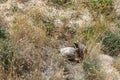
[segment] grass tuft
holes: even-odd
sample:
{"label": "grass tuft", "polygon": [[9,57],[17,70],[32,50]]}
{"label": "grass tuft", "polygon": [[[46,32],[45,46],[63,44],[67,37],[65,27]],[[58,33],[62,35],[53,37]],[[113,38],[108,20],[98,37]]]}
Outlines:
{"label": "grass tuft", "polygon": [[9,0],[0,0],[0,3],[4,3],[5,2]]}
{"label": "grass tuft", "polygon": [[97,60],[91,56],[89,56],[85,59],[84,59],[83,63],[83,67],[85,71],[86,75],[86,80],[94,80],[92,79],[96,80],[100,80],[100,75],[99,77],[100,73],[99,75],[100,70],[100,66],[97,64]]}
{"label": "grass tuft", "polygon": [[5,29],[2,29],[1,27],[0,32],[0,39],[5,39],[6,38]]}
{"label": "grass tuft", "polygon": [[103,46],[104,44],[103,51],[105,51],[105,53],[111,55],[111,56],[115,56],[119,55],[120,51],[120,35],[116,33],[113,33],[109,31],[107,31],[106,33],[105,31],[102,41]]}
{"label": "grass tuft", "polygon": [[1,63],[4,68],[4,71],[9,71],[10,68],[9,68],[11,65],[13,57],[14,50],[12,45],[5,40],[6,41],[0,41],[1,45],[0,46],[0,53],[1,59]]}
{"label": "grass tuft", "polygon": [[48,0],[48,2],[51,2],[55,4],[62,5],[66,4],[71,2],[71,0]]}
{"label": "grass tuft", "polygon": [[23,3],[30,1],[31,0],[17,0],[18,2]]}
{"label": "grass tuft", "polygon": [[110,13],[113,8],[112,5],[113,1],[111,0],[88,0],[88,2],[87,6],[90,6],[88,7],[95,11],[99,13],[102,13],[107,15],[108,13],[109,15],[109,11]]}

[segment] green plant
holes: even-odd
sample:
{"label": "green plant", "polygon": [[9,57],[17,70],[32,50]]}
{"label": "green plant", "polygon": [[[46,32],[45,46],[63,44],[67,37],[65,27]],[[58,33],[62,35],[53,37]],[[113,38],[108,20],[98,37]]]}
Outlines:
{"label": "green plant", "polygon": [[112,0],[92,0],[94,7],[95,10],[98,9],[110,6],[112,5]]}
{"label": "green plant", "polygon": [[12,5],[10,9],[11,9],[12,12],[17,12],[19,10],[18,6],[14,5]]}
{"label": "green plant", "polygon": [[102,44],[104,45],[103,50],[104,51],[108,54],[112,56],[115,56],[119,55],[120,51],[120,37],[119,33],[117,34],[118,33],[113,33],[109,31],[108,31],[106,32],[105,32],[103,37],[102,38]]}
{"label": "green plant", "polygon": [[62,5],[67,3],[71,1],[69,0],[48,0],[49,2],[53,2],[55,4]]}
{"label": "green plant", "polygon": [[42,21],[45,26],[46,30],[46,33],[49,35],[53,35],[51,34],[55,32],[55,28],[53,23],[51,19],[47,18],[49,19],[46,19]]}
{"label": "green plant", "polygon": [[8,42],[4,40],[5,41],[0,41],[1,45],[0,46],[0,53],[1,59],[1,63],[3,66],[6,72],[8,70],[10,65],[12,61],[13,55],[13,48]]}
{"label": "green plant", "polygon": [[119,21],[114,23],[116,23],[116,26],[118,26],[118,30],[120,34],[120,25]]}
{"label": "green plant", "polygon": [[5,39],[6,38],[5,31],[4,29],[0,28],[0,39]]}
{"label": "green plant", "polygon": [[94,57],[90,56],[87,57],[87,58],[83,60],[83,67],[85,71],[86,75],[86,80],[100,80],[100,76],[99,71],[100,73],[100,67],[97,63],[96,59]]}
{"label": "green plant", "polygon": [[88,0],[88,3],[86,3],[88,7],[92,10],[97,11],[95,12],[102,14],[100,13],[107,15],[111,14],[112,10],[113,10],[113,6],[112,5],[113,1],[111,0]]}
{"label": "green plant", "polygon": [[96,27],[93,26],[91,27],[87,27],[83,32],[83,33],[85,40],[89,40],[94,34],[95,29],[94,28]]}
{"label": "green plant", "polygon": [[30,1],[28,0],[17,0],[18,2],[23,3]]}
{"label": "green plant", "polygon": [[0,0],[0,3],[4,3],[5,2],[9,0]]}

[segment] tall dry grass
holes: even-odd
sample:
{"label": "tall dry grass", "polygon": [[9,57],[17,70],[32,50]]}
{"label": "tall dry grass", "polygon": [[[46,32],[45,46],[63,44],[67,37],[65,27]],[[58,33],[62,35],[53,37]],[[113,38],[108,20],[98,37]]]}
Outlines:
{"label": "tall dry grass", "polygon": [[[0,17],[0,49],[0,79],[3,80],[56,80],[64,80],[65,78],[65,70],[66,66],[70,65],[70,67],[75,67],[74,65],[76,64],[67,62],[59,53],[58,49],[62,46],[72,46],[73,42],[77,41],[77,40],[85,44],[88,50],[87,54],[83,60],[79,63],[78,64],[81,64],[84,70],[83,74],[85,73],[86,77],[84,78],[87,80],[99,80],[104,79],[101,77],[104,77],[101,71],[101,68],[97,61],[96,57],[100,54],[103,53],[102,50],[103,46],[101,37],[102,37],[106,36],[103,34],[107,31],[111,31],[110,26],[109,28],[110,24],[115,17],[114,9],[113,11],[112,6],[112,2],[106,2],[98,0],[93,2],[89,1],[88,2],[79,0],[73,1],[69,1],[61,0],[63,1],[55,0],[48,0],[46,4],[50,2],[53,3],[42,8],[35,5],[34,7],[24,7],[24,9],[20,11],[13,12],[12,14],[14,18],[12,22],[12,26],[7,23],[2,19],[5,17]],[[48,16],[45,14],[49,14],[49,7],[55,7],[55,9],[73,10],[77,12],[76,13],[70,17],[63,20],[64,24],[60,27],[56,27],[54,24],[55,16],[54,17]],[[76,19],[80,14],[81,8],[88,8],[93,18],[92,22],[89,26],[83,25],[76,27],[75,26],[69,27],[67,25],[71,18],[72,19]],[[115,59],[114,65],[118,70],[119,72],[119,59]],[[23,3],[28,3],[26,2],[30,0],[16,0],[22,4]],[[7,35],[7,39],[2,39],[3,34]],[[2,28],[6,28],[6,24],[8,29],[4,31]],[[70,80],[72,76],[69,74],[67,75],[70,76]],[[52,5],[54,3],[58,5]],[[77,74],[73,74],[74,77]],[[78,71],[78,75],[80,75],[79,73]],[[112,13],[107,13],[110,12]],[[95,14],[98,13],[100,14]],[[82,28],[80,27],[83,26]],[[74,70],[76,69],[71,69]]]}

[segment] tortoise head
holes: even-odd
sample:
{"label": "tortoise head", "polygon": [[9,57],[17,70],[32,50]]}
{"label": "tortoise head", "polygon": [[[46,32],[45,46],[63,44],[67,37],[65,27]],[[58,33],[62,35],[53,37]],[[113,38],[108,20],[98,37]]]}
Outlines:
{"label": "tortoise head", "polygon": [[79,48],[79,42],[74,42],[75,48]]}

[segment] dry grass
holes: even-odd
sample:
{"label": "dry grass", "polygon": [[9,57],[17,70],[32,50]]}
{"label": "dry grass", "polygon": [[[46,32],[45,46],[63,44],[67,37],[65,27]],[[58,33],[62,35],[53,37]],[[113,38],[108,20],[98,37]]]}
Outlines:
{"label": "dry grass", "polygon": [[39,27],[35,26],[32,25],[32,21],[31,23],[29,18],[27,18],[29,17],[23,14],[19,14],[19,12],[16,16],[15,14],[15,20],[12,22],[14,22],[13,25],[13,29],[11,30],[14,30],[10,32],[14,32],[11,34],[13,35],[13,39],[16,39],[13,41],[18,42],[21,40],[25,40],[23,39],[28,40],[28,42],[39,44],[43,44],[46,40],[47,39],[46,36],[46,31],[43,29]]}
{"label": "dry grass", "polygon": [[[32,0],[18,0],[15,2],[19,2],[24,5],[22,10],[11,13],[14,20],[9,22],[5,17],[0,16],[0,80],[64,80],[68,79],[73,80],[81,79],[81,77],[83,77],[83,79],[90,80],[101,80],[105,77],[101,69],[100,65],[103,65],[96,62],[98,61],[97,57],[102,53],[103,53],[101,50],[103,46],[101,43],[102,43],[101,35],[102,37],[106,31],[111,31],[110,24],[115,17],[112,2],[106,2],[98,0],[96,2],[91,0],[87,1],[77,0],[69,0],[71,1],[65,0],[50,0],[44,1],[44,0],[39,3],[39,5],[29,6],[34,3]],[[84,59],[79,62],[81,63],[70,62],[64,59],[59,53],[59,48],[65,46],[72,46],[73,42],[77,41],[77,40],[85,44],[87,48],[88,52]],[[92,20],[90,25],[85,25],[89,19],[88,14],[87,16],[81,17],[85,13],[80,11],[85,8],[86,9],[87,8],[90,13],[90,18],[92,14]],[[114,67],[120,72],[119,66],[120,60],[116,58],[114,63]],[[60,20],[62,25],[59,27],[55,26],[57,25],[59,26],[59,24],[55,23],[56,20]],[[68,25],[73,21],[77,21],[70,27]],[[80,18],[81,24],[76,26],[77,22]],[[65,72],[65,68],[66,68],[70,71],[66,71],[66,75]],[[48,3],[52,3],[51,5],[47,5],[45,4],[50,4]],[[14,5],[19,8],[19,5]],[[10,15],[4,14],[9,17]],[[71,14],[70,11],[74,11]],[[96,16],[96,13],[100,13],[98,14]],[[115,21],[117,19],[114,19],[114,23]],[[118,33],[116,30],[114,32]],[[118,56],[119,54],[119,49],[118,51]],[[8,13],[10,12],[7,9]],[[45,3],[44,5],[41,3]],[[79,76],[82,74],[83,76]],[[40,2],[40,0],[37,1]]]}
{"label": "dry grass", "polygon": [[114,68],[117,68],[120,73],[120,58],[118,58],[120,57],[116,58],[113,65],[116,67]]}

